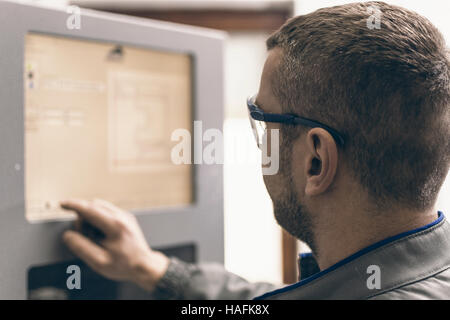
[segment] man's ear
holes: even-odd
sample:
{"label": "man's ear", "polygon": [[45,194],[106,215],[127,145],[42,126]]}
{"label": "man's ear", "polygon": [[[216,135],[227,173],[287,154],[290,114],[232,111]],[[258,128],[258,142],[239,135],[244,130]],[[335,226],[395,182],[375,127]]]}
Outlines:
{"label": "man's ear", "polygon": [[338,159],[338,152],[335,140],[333,138],[328,131],[321,128],[312,128],[307,134],[306,138],[307,156],[305,164],[305,175],[306,179],[305,194],[312,196],[318,195],[327,191],[333,182],[337,171]]}

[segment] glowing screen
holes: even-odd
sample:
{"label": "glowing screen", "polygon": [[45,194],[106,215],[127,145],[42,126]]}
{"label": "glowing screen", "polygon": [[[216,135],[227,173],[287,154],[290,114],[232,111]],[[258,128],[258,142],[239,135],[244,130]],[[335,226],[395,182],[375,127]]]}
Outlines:
{"label": "glowing screen", "polygon": [[170,140],[174,129],[183,128],[190,130],[192,121],[191,74],[191,60],[189,55],[145,49],[129,46],[28,33],[25,40],[24,86],[25,91],[25,182],[26,216],[28,220],[42,220],[67,218],[73,215],[59,208],[59,200],[75,198],[89,199],[100,198],[110,201],[123,208],[131,210],[168,206],[186,205],[192,203],[192,171],[190,165],[174,165],[171,160],[171,148],[177,143]]}

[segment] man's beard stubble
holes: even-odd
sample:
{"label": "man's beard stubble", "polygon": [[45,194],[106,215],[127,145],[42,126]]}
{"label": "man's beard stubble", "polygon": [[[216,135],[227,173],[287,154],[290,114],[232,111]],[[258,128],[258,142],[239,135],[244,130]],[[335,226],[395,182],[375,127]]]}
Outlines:
{"label": "man's beard stubble", "polygon": [[286,141],[281,143],[280,162],[280,172],[279,170],[280,179],[285,191],[281,194],[280,199],[272,199],[273,203],[275,218],[279,225],[294,237],[306,243],[314,253],[316,250],[313,228],[314,228],[312,215],[306,207],[300,203],[299,197],[295,191],[295,185],[291,174],[292,154],[289,141]]}

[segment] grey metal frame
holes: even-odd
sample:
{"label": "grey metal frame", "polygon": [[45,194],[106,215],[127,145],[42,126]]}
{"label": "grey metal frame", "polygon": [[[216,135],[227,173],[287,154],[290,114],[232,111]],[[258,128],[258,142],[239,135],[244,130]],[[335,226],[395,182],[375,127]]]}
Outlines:
{"label": "grey metal frame", "polygon": [[[24,216],[24,92],[23,77],[24,35],[30,31],[85,39],[100,40],[146,47],[190,53],[194,58],[194,119],[203,121],[203,129],[216,128],[222,130],[223,118],[223,50],[225,33],[218,31],[99,12],[81,9],[81,30],[70,30],[66,28],[67,12],[63,9],[58,9],[0,1],[0,210],[0,299],[25,299],[27,291],[27,273],[30,266],[47,264],[73,258],[61,242],[61,233],[71,226],[70,222],[29,223]],[[197,245],[198,261],[210,261],[223,262],[223,182],[221,165],[196,165],[194,170],[195,192],[195,201],[190,207],[153,210],[149,212],[137,212],[138,219],[151,246],[164,247],[193,242]]]}

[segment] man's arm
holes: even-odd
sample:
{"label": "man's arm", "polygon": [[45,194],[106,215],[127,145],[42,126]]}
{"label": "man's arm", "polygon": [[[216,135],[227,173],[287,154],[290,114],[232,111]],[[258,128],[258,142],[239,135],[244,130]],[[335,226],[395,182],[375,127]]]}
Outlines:
{"label": "man's arm", "polygon": [[232,299],[241,300],[252,299],[266,292],[274,290],[279,287],[269,283],[252,283],[226,270],[222,265],[217,263],[203,264],[191,264],[183,262],[175,258],[172,258],[165,274],[156,285],[154,292],[155,299],[196,299],[201,300]]}
{"label": "man's arm", "polygon": [[78,227],[85,221],[103,233],[103,237],[95,242],[78,232],[74,231],[66,231],[63,236],[65,242],[72,252],[84,261],[95,271],[108,278],[120,281],[130,281],[149,291],[153,291],[155,297],[161,299],[251,299],[265,292],[273,290],[276,286],[266,283],[251,283],[227,271],[219,264],[203,264],[197,265],[185,263],[175,258],[170,259],[161,253],[153,250],[149,247],[134,215],[122,210],[107,202],[98,200],[92,202],[75,200],[63,202],[62,207],[76,212],[79,218]]}

